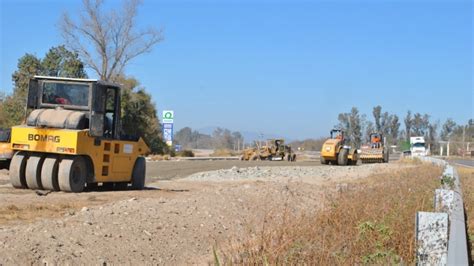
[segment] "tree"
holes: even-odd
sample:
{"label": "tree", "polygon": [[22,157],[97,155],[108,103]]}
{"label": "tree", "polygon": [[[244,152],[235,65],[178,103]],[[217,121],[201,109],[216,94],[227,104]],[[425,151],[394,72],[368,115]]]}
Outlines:
{"label": "tree", "polygon": [[125,67],[135,58],[140,55],[150,52],[155,45],[163,40],[162,31],[158,30],[153,27],[143,30],[137,30],[136,20],[137,14],[137,9],[140,4],[141,0],[124,0],[120,10],[111,10],[107,12],[103,9],[104,0],[83,0],[84,9],[80,13],[80,21],[76,22],[65,12],[60,23],[60,30],[67,46],[74,51],[80,56],[87,66],[94,70],[102,80],[113,81],[120,75],[122,75]]}
{"label": "tree", "polygon": [[358,110],[356,107],[352,107],[350,115],[351,135],[351,140],[355,147],[359,147],[361,143],[362,137],[362,124],[360,115]]}
{"label": "tree", "polygon": [[41,60],[34,55],[27,53],[18,60],[17,69],[12,75],[12,80],[14,84],[13,95],[21,98],[26,101],[26,96],[27,96],[29,80],[35,75],[41,74],[43,69],[41,62]]}
{"label": "tree", "polygon": [[399,118],[397,115],[393,115],[391,119],[390,129],[391,139],[392,143],[395,144],[397,143],[399,135],[399,131],[400,125]]}
{"label": "tree", "polygon": [[181,144],[183,147],[184,148],[188,149],[189,148],[194,148],[189,146],[193,141],[193,132],[191,128],[190,127],[186,127],[176,132],[175,137],[175,141],[177,144]]}
{"label": "tree", "polygon": [[234,151],[235,150],[240,150],[240,148],[244,143],[244,139],[241,133],[236,131],[237,132],[232,132],[233,144]]}
{"label": "tree", "polygon": [[358,110],[356,107],[352,107],[350,113],[340,113],[338,116],[339,123],[337,127],[345,131],[346,135],[350,140],[351,144],[357,147],[361,144],[362,138],[362,126],[363,122]]}
{"label": "tree", "polygon": [[436,148],[435,146],[436,146],[437,131],[439,124],[439,120],[438,122],[428,123],[427,135],[427,139],[426,141],[428,145],[428,148],[429,146],[432,153]]}
{"label": "tree", "polygon": [[392,117],[388,112],[384,112],[382,115],[380,125],[379,131],[383,133],[383,135],[389,138],[390,138],[390,130]]}
{"label": "tree", "polygon": [[448,118],[442,126],[441,135],[441,139],[445,141],[449,140],[449,138],[451,134],[454,130],[457,125],[456,124],[453,119],[449,118]]}
{"label": "tree", "polygon": [[335,127],[338,128],[342,129],[348,133],[349,133],[350,127],[349,114],[347,113],[340,113],[338,116],[339,124]]}
{"label": "tree", "polygon": [[370,134],[375,131],[374,123],[370,121],[366,123],[365,130],[365,142],[369,143],[370,141]]}
{"label": "tree", "polygon": [[411,131],[413,123],[412,118],[412,114],[410,110],[409,110],[404,120],[405,126],[405,137],[408,142],[411,136]]}
{"label": "tree", "polygon": [[5,95],[0,102],[0,122],[2,127],[9,127],[20,124],[25,117],[26,99],[28,91],[29,80],[35,75],[44,75],[68,77],[81,78],[86,77],[82,62],[78,59],[77,55],[62,46],[58,46],[50,49],[42,60],[34,55],[28,53],[18,59],[17,69],[12,75],[12,80],[14,84],[13,93],[10,95]]}
{"label": "tree", "polygon": [[41,62],[43,69],[43,75],[74,78],[87,78],[87,75],[84,69],[84,65],[82,61],[80,61],[77,53],[67,50],[64,45],[60,45],[62,46],[52,47],[46,55]]}
{"label": "tree", "polygon": [[151,99],[151,95],[146,92],[145,88],[141,87],[138,81],[133,78],[126,78],[122,76],[119,79],[122,86],[122,130],[124,135],[137,136],[142,137],[147,143],[153,153],[162,153],[167,152],[168,148],[162,139],[162,133],[155,105]]}
{"label": "tree", "polygon": [[380,132],[381,130],[381,120],[380,122],[381,116],[381,111],[382,107],[379,105],[373,108],[373,114],[375,123],[375,127],[376,131]]}
{"label": "tree", "polygon": [[426,115],[428,114],[423,115],[419,113],[415,113],[412,122],[412,128],[413,133],[417,136],[426,136],[428,132],[429,122],[429,115]]}

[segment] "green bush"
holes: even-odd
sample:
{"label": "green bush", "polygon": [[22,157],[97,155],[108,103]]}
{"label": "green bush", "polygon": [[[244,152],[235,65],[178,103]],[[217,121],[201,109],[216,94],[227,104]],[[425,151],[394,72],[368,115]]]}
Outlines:
{"label": "green bush", "polygon": [[400,150],[401,151],[411,150],[410,149],[410,142],[408,141],[401,141],[399,142]]}

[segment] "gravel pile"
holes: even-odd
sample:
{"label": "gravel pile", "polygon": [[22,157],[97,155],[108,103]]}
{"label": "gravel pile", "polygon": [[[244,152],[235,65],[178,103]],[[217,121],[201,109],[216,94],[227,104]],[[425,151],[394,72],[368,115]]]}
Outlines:
{"label": "gravel pile", "polygon": [[186,177],[185,180],[206,181],[214,181],[237,180],[259,179],[271,181],[274,181],[282,179],[295,179],[311,177],[317,177],[325,179],[328,179],[334,175],[347,174],[356,174],[361,170],[364,172],[374,166],[368,165],[364,166],[349,166],[345,167],[333,166],[319,166],[269,167],[259,167],[239,168],[235,166],[230,169],[226,169],[197,173]]}

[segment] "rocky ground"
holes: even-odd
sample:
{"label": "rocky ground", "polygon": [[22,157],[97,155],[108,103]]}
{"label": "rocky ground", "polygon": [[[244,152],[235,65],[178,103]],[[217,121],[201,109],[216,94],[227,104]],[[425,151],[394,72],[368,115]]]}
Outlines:
{"label": "rocky ground", "polygon": [[148,263],[171,264],[205,264],[212,261],[212,251],[215,246],[223,247],[230,244],[229,239],[238,240],[240,236],[256,233],[261,227],[263,219],[271,212],[278,212],[285,206],[294,212],[319,209],[324,202],[323,190],[337,191],[354,181],[374,173],[386,172],[406,166],[395,163],[343,167],[329,166],[267,166],[237,167],[193,174],[185,178],[162,181],[152,180],[144,191],[120,191],[90,192],[75,194],[58,192],[41,196],[31,190],[17,190],[10,187],[6,173],[0,173],[0,215],[0,265],[35,264],[143,264]]}

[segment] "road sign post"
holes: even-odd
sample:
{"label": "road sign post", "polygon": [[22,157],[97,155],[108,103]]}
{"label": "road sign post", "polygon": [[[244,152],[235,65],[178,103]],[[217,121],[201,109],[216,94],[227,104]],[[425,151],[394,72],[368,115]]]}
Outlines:
{"label": "road sign post", "polygon": [[171,147],[173,143],[173,135],[174,115],[174,111],[170,110],[164,110],[162,114],[163,130],[163,138],[167,145]]}

